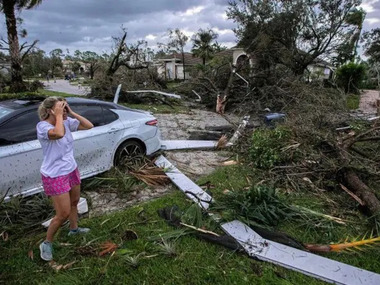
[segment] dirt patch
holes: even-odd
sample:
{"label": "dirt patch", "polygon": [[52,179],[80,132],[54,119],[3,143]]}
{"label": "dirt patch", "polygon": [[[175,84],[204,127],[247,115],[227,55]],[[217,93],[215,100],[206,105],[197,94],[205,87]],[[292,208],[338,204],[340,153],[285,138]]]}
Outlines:
{"label": "dirt patch", "polygon": [[[230,115],[227,120],[223,117],[213,112],[201,110],[193,109],[186,113],[174,114],[157,114],[155,115],[158,120],[163,140],[189,139],[195,132],[204,131],[210,127],[225,126],[234,126],[230,123],[239,124],[239,118]],[[200,177],[212,173],[221,162],[229,158],[231,154],[227,151],[192,151],[167,151],[164,154],[175,166],[191,179],[196,180]],[[132,205],[154,199],[172,191],[176,191],[174,186],[170,185],[166,187],[156,188],[148,188],[131,193],[127,198],[119,198],[116,193],[102,193],[101,191],[85,192],[91,201],[91,207],[90,216],[97,216],[115,211],[121,210]]]}
{"label": "dirt patch", "polygon": [[115,193],[103,192],[100,190],[96,191],[92,191],[86,192],[86,198],[89,198],[91,203],[91,207],[89,215],[91,217],[100,216],[106,213],[109,213],[127,208],[133,205],[150,200],[160,197],[165,194],[175,190],[172,185],[169,185],[165,187],[157,187],[153,189],[148,188],[139,191],[133,192],[126,198],[121,198]]}
{"label": "dirt patch", "polygon": [[376,90],[364,90],[360,97],[360,102],[359,109],[362,113],[367,114],[376,114],[377,112],[376,104],[376,100],[380,99],[380,92]]}
{"label": "dirt patch", "polygon": [[161,131],[162,139],[167,140],[185,139],[189,139],[192,133],[206,130],[206,127],[214,126],[225,126],[234,124],[237,125],[240,123],[239,118],[236,116],[231,115],[224,117],[220,115],[213,112],[203,110],[193,109],[186,113],[174,114],[157,114],[155,115],[159,122],[159,126]]}

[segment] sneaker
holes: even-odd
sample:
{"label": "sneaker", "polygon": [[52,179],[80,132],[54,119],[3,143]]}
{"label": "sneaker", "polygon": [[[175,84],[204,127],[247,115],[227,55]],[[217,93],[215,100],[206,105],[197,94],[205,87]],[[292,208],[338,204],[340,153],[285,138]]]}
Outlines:
{"label": "sneaker", "polygon": [[40,251],[40,255],[41,259],[45,260],[46,261],[51,261],[53,259],[52,252],[52,244],[49,242],[45,241],[41,243],[39,247]]}
{"label": "sneaker", "polygon": [[84,228],[78,227],[77,229],[71,230],[70,230],[68,234],[69,236],[79,234],[85,234],[89,232],[91,230],[88,228]]}

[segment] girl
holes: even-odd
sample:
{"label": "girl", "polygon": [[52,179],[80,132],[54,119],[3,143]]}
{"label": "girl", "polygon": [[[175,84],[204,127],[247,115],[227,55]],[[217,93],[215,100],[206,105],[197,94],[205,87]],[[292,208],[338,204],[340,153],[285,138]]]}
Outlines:
{"label": "girl", "polygon": [[[54,207],[56,213],[49,226],[47,232],[46,240],[40,244],[40,255],[43,260],[48,261],[53,260],[52,251],[52,243],[54,235],[63,223],[68,219],[70,223],[70,228],[69,235],[88,232],[89,228],[79,228],[77,224],[77,206],[80,196],[80,178],[79,173],[73,152],[73,137],[71,132],[79,130],[85,130],[90,129],[94,126],[90,121],[83,117],[72,111],[68,104],[64,99],[57,97],[48,97],[39,106],[38,113],[41,121],[37,125],[37,136],[42,147],[43,155],[43,160],[41,168],[42,181],[45,194],[51,197]],[[73,118],[68,117],[69,113]]]}

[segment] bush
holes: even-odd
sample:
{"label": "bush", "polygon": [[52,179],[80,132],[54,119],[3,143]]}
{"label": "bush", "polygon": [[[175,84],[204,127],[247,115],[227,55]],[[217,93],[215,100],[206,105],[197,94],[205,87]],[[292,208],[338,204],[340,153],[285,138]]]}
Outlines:
{"label": "bush", "polygon": [[28,87],[29,91],[34,92],[38,91],[38,89],[40,89],[44,88],[44,84],[40,81],[39,80],[35,80],[31,83],[30,83]]}
{"label": "bush", "polygon": [[37,98],[46,97],[42,94],[40,94],[36,92],[24,92],[22,93],[0,93],[0,101],[15,99],[28,99],[39,97]]}
{"label": "bush", "polygon": [[252,143],[249,151],[250,157],[256,168],[268,169],[274,166],[284,162],[289,159],[288,153],[287,153],[281,149],[289,142],[291,136],[291,132],[287,129],[283,127],[278,127],[275,129],[262,129],[256,130],[253,134],[252,139]]}
{"label": "bush", "polygon": [[344,89],[346,93],[348,93],[352,92],[358,94],[360,93],[359,89],[362,81],[364,79],[366,70],[365,65],[361,64],[358,64],[351,62],[338,68],[337,72],[336,73],[337,82],[338,86],[343,88]]}

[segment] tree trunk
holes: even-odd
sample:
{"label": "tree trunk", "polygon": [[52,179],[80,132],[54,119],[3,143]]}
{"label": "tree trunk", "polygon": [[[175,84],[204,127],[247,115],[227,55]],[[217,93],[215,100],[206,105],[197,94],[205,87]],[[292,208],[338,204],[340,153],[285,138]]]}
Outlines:
{"label": "tree trunk", "polygon": [[20,50],[17,31],[17,26],[15,14],[14,10],[15,6],[15,0],[8,0],[3,2],[3,8],[6,20],[7,31],[9,46],[9,52],[11,59],[11,83],[10,92],[21,92],[26,90],[26,86],[23,81],[22,76],[22,67],[21,63]]}
{"label": "tree trunk", "polygon": [[373,215],[380,214],[380,203],[375,194],[365,183],[363,183],[356,173],[352,170],[348,169],[344,174],[344,178],[347,185],[349,189],[363,201],[366,207],[370,210],[372,216]]}
{"label": "tree trunk", "polygon": [[94,66],[92,65],[90,65],[89,76],[90,74],[90,79],[92,80],[94,76],[95,70],[94,71]]}
{"label": "tree trunk", "polygon": [[[348,168],[343,170],[343,175],[344,183],[347,187],[350,190],[363,201],[364,205],[367,207],[373,217],[374,216],[380,214],[380,202],[376,196],[373,190],[368,187],[359,177],[352,169]],[[350,161],[349,149],[352,145],[354,141],[359,136],[353,137],[355,138],[350,139],[345,142],[339,140],[337,147],[339,156],[340,156],[343,165],[349,165]]]}
{"label": "tree trunk", "polygon": [[223,91],[223,92],[222,96],[218,95],[217,100],[216,108],[216,112],[220,114],[224,114],[228,96],[229,96],[230,90],[232,86],[234,77],[234,73],[232,71],[232,66],[231,69],[230,75],[228,80],[227,85]]}
{"label": "tree trunk", "polygon": [[185,74],[185,59],[184,52],[182,49],[182,55],[183,69],[183,80],[185,80],[186,79]]}

